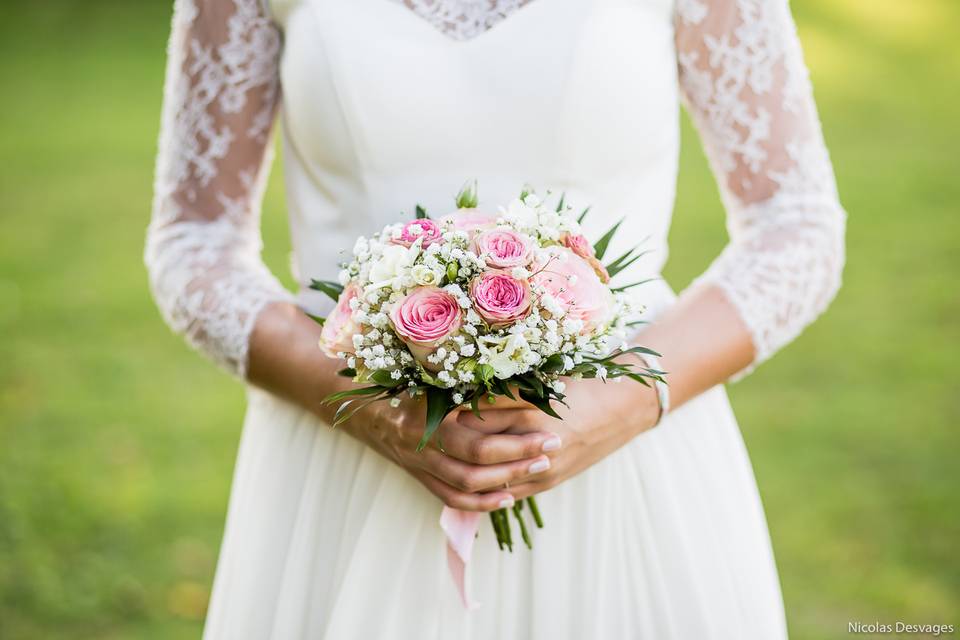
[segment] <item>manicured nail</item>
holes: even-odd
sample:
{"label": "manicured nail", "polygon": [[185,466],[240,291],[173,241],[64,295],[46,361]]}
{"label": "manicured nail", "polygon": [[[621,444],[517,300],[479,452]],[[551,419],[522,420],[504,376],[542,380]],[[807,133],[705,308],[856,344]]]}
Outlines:
{"label": "manicured nail", "polygon": [[557,436],[553,436],[544,442],[542,446],[542,451],[547,452],[554,451],[560,448],[562,443],[561,439]]}
{"label": "manicured nail", "polygon": [[501,509],[513,507],[515,500],[513,496],[511,496],[502,500],[498,505]]}
{"label": "manicured nail", "polygon": [[530,465],[528,469],[528,473],[533,474],[539,473],[545,471],[550,468],[550,463],[548,459],[543,459],[535,462]]}

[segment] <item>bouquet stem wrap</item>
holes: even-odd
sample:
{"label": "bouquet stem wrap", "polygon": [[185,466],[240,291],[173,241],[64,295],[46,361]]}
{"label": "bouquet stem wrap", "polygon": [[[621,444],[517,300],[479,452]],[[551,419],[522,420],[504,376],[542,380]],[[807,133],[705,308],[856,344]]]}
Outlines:
{"label": "bouquet stem wrap", "polygon": [[465,608],[472,611],[480,606],[470,598],[466,582],[466,567],[469,563],[476,536],[483,513],[464,511],[445,506],[441,512],[440,525],[447,538],[447,558],[450,574],[454,582]]}

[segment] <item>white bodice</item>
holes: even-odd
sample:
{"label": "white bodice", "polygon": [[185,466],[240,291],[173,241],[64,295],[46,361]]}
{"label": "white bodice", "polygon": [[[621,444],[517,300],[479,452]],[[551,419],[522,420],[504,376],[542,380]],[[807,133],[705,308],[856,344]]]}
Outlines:
{"label": "white bodice", "polygon": [[645,238],[651,254],[631,268],[637,276],[658,273],[667,256],[666,241],[673,204],[679,145],[678,108],[684,98],[701,132],[727,205],[731,243],[701,280],[719,286],[739,311],[755,342],[758,362],[791,339],[825,307],[838,287],[843,258],[843,219],[792,22],[783,0],[643,0],[273,0],[269,15],[257,0],[178,1],[172,35],[153,220],[148,237],[147,260],[156,297],[171,325],[232,371],[244,374],[247,341],[258,311],[271,301],[290,299],[259,261],[258,213],[270,128],[281,91],[285,179],[298,282],[335,274],[340,250],[420,204],[433,214],[447,213],[460,186],[468,177],[480,180],[481,206],[507,202],[525,183],[565,194],[574,206],[592,205],[588,225],[597,236],[622,216],[626,220],[610,255]]}

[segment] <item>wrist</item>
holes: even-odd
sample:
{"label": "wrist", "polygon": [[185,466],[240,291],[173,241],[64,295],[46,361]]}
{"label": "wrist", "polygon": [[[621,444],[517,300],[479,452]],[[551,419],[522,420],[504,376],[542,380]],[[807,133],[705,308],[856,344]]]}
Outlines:
{"label": "wrist", "polygon": [[655,426],[658,421],[660,410],[658,395],[653,385],[647,386],[622,377],[619,382],[606,382],[605,387],[613,392],[614,397],[601,400],[613,409],[618,422],[631,438]]}

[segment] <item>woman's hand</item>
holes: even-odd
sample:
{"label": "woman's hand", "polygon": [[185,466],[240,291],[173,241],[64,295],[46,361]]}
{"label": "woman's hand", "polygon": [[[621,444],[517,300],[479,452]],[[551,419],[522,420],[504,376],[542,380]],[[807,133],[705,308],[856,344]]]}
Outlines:
{"label": "woman's hand", "polygon": [[503,398],[497,399],[498,411],[484,410],[482,421],[469,412],[459,412],[457,422],[466,428],[500,431],[505,435],[539,433],[549,430],[561,438],[562,446],[549,453],[550,468],[544,472],[530,476],[518,482],[510,481],[509,493],[519,500],[546,490],[570,478],[601,460],[656,423],[659,409],[656,393],[653,389],[629,380],[605,383],[596,379],[569,381],[565,392],[567,407],[554,402],[553,406],[563,419],[558,420],[524,403],[503,402]]}
{"label": "woman's hand", "polygon": [[[490,425],[482,425],[476,430],[458,422],[457,412],[448,416],[431,440],[431,444],[419,452],[415,450],[423,434],[425,422],[425,402],[405,399],[399,407],[393,408],[385,402],[374,402],[345,423],[343,427],[350,433],[410,473],[448,506],[470,511],[489,511],[512,506],[515,497],[503,488],[508,482],[510,486],[527,483],[551,466],[545,453],[556,451],[561,445],[561,439],[550,429],[555,425],[545,424],[543,428],[529,427],[521,433],[494,433]],[[515,411],[492,409],[484,412],[485,416]]]}

